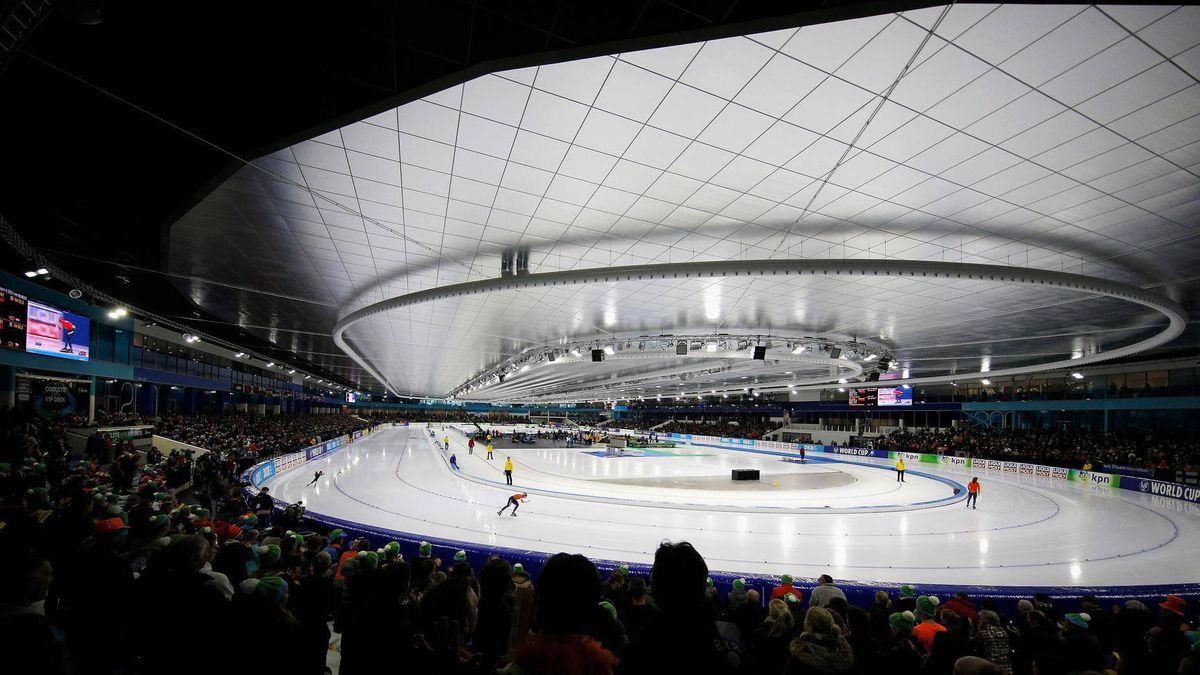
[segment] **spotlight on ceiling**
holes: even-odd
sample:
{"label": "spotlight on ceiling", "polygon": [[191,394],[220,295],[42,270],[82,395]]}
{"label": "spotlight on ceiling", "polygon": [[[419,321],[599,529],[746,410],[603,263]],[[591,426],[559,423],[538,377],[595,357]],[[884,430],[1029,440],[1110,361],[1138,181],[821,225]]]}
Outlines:
{"label": "spotlight on ceiling", "polygon": [[273,362],[268,362],[266,365],[266,367],[270,368],[275,366],[275,363]]}
{"label": "spotlight on ceiling", "polygon": [[24,275],[28,278],[33,278],[37,276],[38,276],[38,272],[30,270],[32,271],[28,271],[24,272]]}
{"label": "spotlight on ceiling", "polygon": [[990,379],[984,378],[982,379],[981,380],[981,384],[985,385],[986,386],[991,384],[991,383]]}
{"label": "spotlight on ceiling", "polygon": [[1070,374],[1074,379],[1079,380],[1083,379],[1084,378],[1084,374],[1080,372],[1074,372]]}
{"label": "spotlight on ceiling", "polygon": [[613,355],[615,352],[613,345],[609,344],[611,345],[605,345],[603,349],[604,349],[605,354],[609,355]]}
{"label": "spotlight on ceiling", "polygon": [[234,356],[234,358],[241,358],[245,357],[245,352],[237,352]]}

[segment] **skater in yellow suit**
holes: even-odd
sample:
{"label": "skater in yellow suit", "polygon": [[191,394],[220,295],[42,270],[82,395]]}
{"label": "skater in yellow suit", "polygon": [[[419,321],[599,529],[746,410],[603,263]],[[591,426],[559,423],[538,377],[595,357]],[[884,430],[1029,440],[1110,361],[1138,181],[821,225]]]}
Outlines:
{"label": "skater in yellow suit", "polygon": [[509,485],[513,485],[512,475],[513,467],[513,463],[510,457],[506,457],[506,461],[504,467],[504,471],[506,479],[506,483]]}

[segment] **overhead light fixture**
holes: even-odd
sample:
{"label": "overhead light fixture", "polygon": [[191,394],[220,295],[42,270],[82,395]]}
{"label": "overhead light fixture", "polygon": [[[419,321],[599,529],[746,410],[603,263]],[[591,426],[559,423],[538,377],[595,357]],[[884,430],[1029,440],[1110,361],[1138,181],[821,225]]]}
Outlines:
{"label": "overhead light fixture", "polygon": [[305,379],[306,380],[311,378],[311,375],[305,375],[303,379]]}
{"label": "overhead light fixture", "polygon": [[270,368],[275,366],[275,363],[273,362],[268,362],[266,365],[266,367]]}
{"label": "overhead light fixture", "polygon": [[242,358],[246,355],[244,352],[237,352],[234,356],[234,358]]}
{"label": "overhead light fixture", "polygon": [[912,388],[911,387],[911,386],[907,384],[903,384],[902,387],[902,388],[907,390]]}
{"label": "overhead light fixture", "polygon": [[847,383],[847,379],[843,378],[840,378],[838,381],[839,384],[845,384]]}
{"label": "overhead light fixture", "polygon": [[1079,380],[1083,379],[1084,378],[1084,374],[1080,372],[1074,372],[1070,374],[1074,379]]}
{"label": "overhead light fixture", "polygon": [[295,374],[296,371],[293,369],[292,369],[288,371],[288,374]]}
{"label": "overhead light fixture", "polygon": [[990,380],[986,378],[982,378],[980,383],[986,386],[991,384]]}
{"label": "overhead light fixture", "polygon": [[838,388],[837,391],[839,392],[843,392],[843,393],[847,390],[844,388]]}
{"label": "overhead light fixture", "polygon": [[41,275],[48,275],[49,271],[45,268],[43,267],[36,270],[36,274]]}
{"label": "overhead light fixture", "polygon": [[33,278],[39,275],[36,271],[27,271],[23,274],[28,278]]}
{"label": "overhead light fixture", "polygon": [[614,355],[615,351],[612,345],[610,344],[604,346],[603,350],[606,355]]}

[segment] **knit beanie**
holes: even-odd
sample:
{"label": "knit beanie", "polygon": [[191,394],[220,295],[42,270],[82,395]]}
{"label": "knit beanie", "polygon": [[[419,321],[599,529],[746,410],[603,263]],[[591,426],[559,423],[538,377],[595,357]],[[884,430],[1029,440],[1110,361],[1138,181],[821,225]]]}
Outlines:
{"label": "knit beanie", "polygon": [[277,605],[281,604],[288,589],[288,584],[282,577],[274,576],[261,578],[254,590],[255,594],[264,598],[271,603]]}
{"label": "knit beanie", "polygon": [[903,598],[913,598],[915,593],[914,587],[908,584],[900,586],[900,596]]}
{"label": "knit beanie", "polygon": [[606,601],[601,601],[598,606],[603,609],[609,613],[614,620],[618,619],[617,618],[617,613],[616,609],[610,602]]}
{"label": "knit beanie", "polygon": [[154,528],[162,527],[168,524],[169,520],[168,516],[161,514],[149,516],[148,523]]}
{"label": "knit beanie", "polygon": [[344,532],[341,528],[335,528],[328,534],[328,539],[331,544],[335,543],[346,536]]}
{"label": "knit beanie", "polygon": [[921,595],[916,600],[917,616],[932,618],[934,616],[935,610],[940,603],[939,599],[935,596]]}
{"label": "knit beanie", "polygon": [[462,562],[466,560],[467,555],[465,550],[458,550],[454,555],[454,562]]}
{"label": "knit beanie", "polygon": [[780,581],[782,585],[791,585],[793,582],[793,577],[787,574],[781,575]]}
{"label": "knit beanie", "polygon": [[419,557],[424,558],[428,558],[432,556],[432,546],[429,542],[425,541],[421,541],[419,544]]}
{"label": "knit beanie", "polygon": [[529,577],[524,568],[522,563],[517,563],[512,566],[512,576],[523,576],[527,578]]}
{"label": "knit beanie", "polygon": [[257,547],[258,556],[260,565],[267,567],[273,566],[279,562],[281,555],[280,547],[276,544],[270,544]]}
{"label": "knit beanie", "polygon": [[384,547],[385,550],[394,551],[397,555],[399,552],[401,547],[399,541],[392,541],[387,543]]}
{"label": "knit beanie", "polygon": [[732,585],[734,590],[741,591],[745,589],[746,582],[744,578],[738,578],[733,581]]}
{"label": "knit beanie", "polygon": [[915,618],[911,612],[906,611],[902,613],[894,613],[890,614],[888,620],[891,627],[899,634],[905,636],[910,634],[915,624]]}
{"label": "knit beanie", "polygon": [[706,587],[710,589],[714,587],[714,582],[712,578],[707,576],[706,581]]}
{"label": "knit beanie", "polygon": [[630,574],[630,568],[628,564],[621,564],[617,569],[618,572],[624,576],[628,577]]}
{"label": "knit beanie", "polygon": [[254,593],[260,581],[258,578],[250,577],[239,583],[238,587],[238,591],[245,595],[250,595]]}
{"label": "knit beanie", "polygon": [[378,565],[378,554],[374,551],[362,551],[357,554],[356,558],[363,569],[367,570],[376,569]]}
{"label": "knit beanie", "polygon": [[1088,628],[1091,620],[1090,614],[1084,613],[1067,613],[1064,618],[1070,623],[1081,628]]}

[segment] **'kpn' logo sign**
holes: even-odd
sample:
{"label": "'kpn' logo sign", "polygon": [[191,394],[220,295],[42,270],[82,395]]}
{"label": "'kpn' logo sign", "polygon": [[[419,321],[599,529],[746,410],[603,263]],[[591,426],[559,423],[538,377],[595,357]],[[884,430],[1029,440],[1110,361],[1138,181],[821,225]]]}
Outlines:
{"label": "'kpn' logo sign", "polygon": [[1115,488],[1119,487],[1119,476],[1103,473],[1079,470],[1071,470],[1068,480],[1086,483],[1093,485],[1105,486]]}

